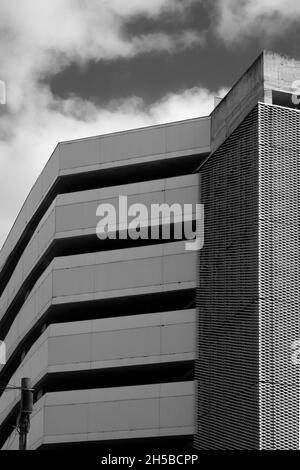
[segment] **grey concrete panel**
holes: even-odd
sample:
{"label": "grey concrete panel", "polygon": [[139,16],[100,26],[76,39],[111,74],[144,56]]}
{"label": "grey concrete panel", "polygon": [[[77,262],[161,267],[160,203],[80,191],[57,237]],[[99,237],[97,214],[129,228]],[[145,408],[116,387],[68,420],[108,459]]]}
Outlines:
{"label": "grey concrete panel", "polygon": [[[189,381],[190,389],[189,395],[166,396],[162,398],[159,392],[160,386],[140,386],[115,389],[106,389],[106,394],[112,398],[101,401],[102,391],[93,390],[93,395],[100,397],[91,401],[87,398],[88,392],[84,394],[85,398],[83,402],[77,403],[77,398],[72,402],[71,393],[66,396],[69,403],[63,398],[64,393],[48,394],[44,412],[45,428],[45,435],[55,436],[58,443],[61,435],[83,434],[89,432],[103,432],[107,431],[115,432],[117,436],[119,431],[125,431],[149,429],[158,429],[177,427],[193,427],[194,413],[193,383]],[[120,392],[122,398],[112,397],[115,392]],[[47,400],[53,394],[52,404]],[[171,384],[176,391],[177,383]],[[130,398],[132,392],[134,392],[134,397]],[[60,404],[60,394],[63,400]]]}
{"label": "grey concrete panel", "polygon": [[53,294],[54,296],[78,294],[89,293],[94,291],[94,272],[92,266],[82,266],[82,267],[62,269],[56,271],[53,281]]}
{"label": "grey concrete panel", "polygon": [[210,120],[206,118],[201,119],[182,122],[166,127],[167,152],[181,150],[187,148],[193,148],[210,147]]}
{"label": "grey concrete panel", "polygon": [[172,354],[177,353],[188,352],[196,349],[196,340],[195,323],[188,323],[184,324],[169,325],[161,330],[161,354]]}
{"label": "grey concrete panel", "polygon": [[100,163],[100,154],[99,137],[88,139],[65,143],[60,143],[60,168],[63,169],[69,169],[69,168],[85,166],[96,164]]}
{"label": "grey concrete panel", "polygon": [[45,426],[44,430],[45,434],[54,435],[58,436],[61,434],[83,433],[87,433],[88,429],[87,416],[87,406],[83,404],[69,404],[69,405],[54,407],[47,407],[45,411]]}
{"label": "grey concrete panel", "polygon": [[150,155],[162,154],[166,153],[166,140],[164,127],[157,127],[155,128],[147,128],[131,132],[102,137],[100,141],[101,155],[101,162],[109,162],[113,160],[119,160]]}
{"label": "grey concrete panel", "polygon": [[196,269],[197,260],[195,256],[195,252],[185,252],[187,253],[171,256],[166,256],[164,260],[164,267],[163,276],[164,282],[181,282],[193,279],[193,274]]}
{"label": "grey concrete panel", "polygon": [[194,396],[183,396],[169,397],[161,398],[160,403],[160,427],[173,427],[190,426],[194,423],[195,417],[194,400]]}

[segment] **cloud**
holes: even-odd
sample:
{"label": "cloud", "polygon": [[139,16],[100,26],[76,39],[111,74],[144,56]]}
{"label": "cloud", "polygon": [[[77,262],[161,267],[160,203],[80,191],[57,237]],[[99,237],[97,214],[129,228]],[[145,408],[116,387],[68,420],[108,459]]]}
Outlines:
{"label": "cloud", "polygon": [[0,79],[5,81],[7,90],[7,104],[0,107],[0,247],[4,240],[23,202],[35,180],[58,142],[65,140],[204,115],[212,110],[214,93],[199,87],[166,96],[161,100],[147,107],[141,98],[132,96],[120,101],[112,101],[103,108],[75,96],[59,100],[42,79],[54,75],[73,62],[84,65],[92,61],[115,59],[158,51],[170,53],[204,43],[201,32],[185,30],[172,35],[161,32],[154,34],[129,37],[124,33],[126,22],[137,14],[155,18],[162,14],[183,14],[195,0],[81,0],[0,0]]}
{"label": "cloud", "polygon": [[171,36],[171,37],[163,33],[159,33],[153,34],[142,35],[137,38],[133,40],[133,50],[137,53],[156,51],[164,51],[172,53],[187,48],[200,44],[204,44],[204,37],[198,34],[193,31],[185,31],[183,33]]}
{"label": "cloud", "polygon": [[187,0],[183,2],[175,0],[24,0],[1,0],[0,9],[0,58],[2,79],[6,81],[10,97],[9,106],[16,111],[23,105],[23,89],[32,83],[56,73],[70,63],[74,62],[84,64],[91,60],[116,59],[120,57],[131,57],[137,54],[161,50],[171,52],[203,42],[203,35],[199,32],[185,30],[172,36],[162,33],[131,37],[127,37],[124,31],[126,22],[138,14],[154,18],[167,11],[169,15],[187,10],[191,4],[200,0]]}
{"label": "cloud", "polygon": [[217,0],[215,8],[215,13],[216,29],[219,35],[229,43],[239,41],[243,38],[249,38],[255,36],[261,36],[265,38],[279,36],[285,33],[287,29],[300,20],[300,2],[297,0]]}

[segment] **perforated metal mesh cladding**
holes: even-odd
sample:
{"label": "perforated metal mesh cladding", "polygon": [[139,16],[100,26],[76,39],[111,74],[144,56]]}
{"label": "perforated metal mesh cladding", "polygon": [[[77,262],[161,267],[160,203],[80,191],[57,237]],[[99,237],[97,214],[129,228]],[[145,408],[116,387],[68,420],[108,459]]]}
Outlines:
{"label": "perforated metal mesh cladding", "polygon": [[259,184],[260,204],[260,319],[260,444],[262,449],[299,449],[299,395],[300,366],[292,363],[292,342],[300,339],[300,236],[299,232],[300,212],[300,112],[295,110],[259,104],[260,140],[260,180]]}
{"label": "perforated metal mesh cladding", "polygon": [[201,197],[205,207],[205,245],[200,252],[199,281],[197,292],[197,306],[199,314],[198,357],[196,364],[196,374],[198,390],[198,427],[194,446],[199,449],[299,449],[299,366],[292,364],[292,342],[300,338],[300,297],[299,260],[300,250],[299,229],[300,113],[294,110],[259,104],[235,131],[209,159],[202,169]]}
{"label": "perforated metal mesh cladding", "polygon": [[258,262],[258,118],[257,107],[207,161],[201,169],[201,198],[205,211],[204,246],[200,252],[199,277],[196,301],[199,315],[198,356],[195,367],[198,392],[197,429],[194,446],[198,449],[251,449],[259,447],[259,341]]}

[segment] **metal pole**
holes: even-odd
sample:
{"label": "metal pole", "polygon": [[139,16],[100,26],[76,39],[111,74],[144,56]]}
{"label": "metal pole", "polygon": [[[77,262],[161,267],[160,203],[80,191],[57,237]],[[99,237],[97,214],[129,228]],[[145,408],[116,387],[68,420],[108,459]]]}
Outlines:
{"label": "metal pole", "polygon": [[30,414],[32,413],[33,397],[33,391],[31,388],[31,382],[29,378],[21,378],[21,400],[19,420],[19,450],[27,450],[27,436],[29,431],[30,425]]}

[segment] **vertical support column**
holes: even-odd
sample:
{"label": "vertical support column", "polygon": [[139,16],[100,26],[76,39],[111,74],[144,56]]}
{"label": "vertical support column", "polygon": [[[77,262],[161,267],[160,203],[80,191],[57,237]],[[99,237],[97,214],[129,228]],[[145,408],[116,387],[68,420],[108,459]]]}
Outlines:
{"label": "vertical support column", "polygon": [[300,365],[292,362],[293,343],[300,340],[300,164],[300,113],[296,110],[260,104],[259,108],[260,130],[260,226],[259,230],[260,250],[260,416],[261,425],[260,442],[261,449],[299,449],[299,435]]}
{"label": "vertical support column", "polygon": [[198,390],[197,421],[198,426],[194,444],[196,449],[255,449],[259,447],[259,345],[258,238],[258,109],[256,107],[223,144],[210,157],[201,169],[201,202],[204,206],[205,214],[205,233],[204,248],[200,251],[199,284],[197,288],[198,330],[198,357],[196,363],[196,377]]}

